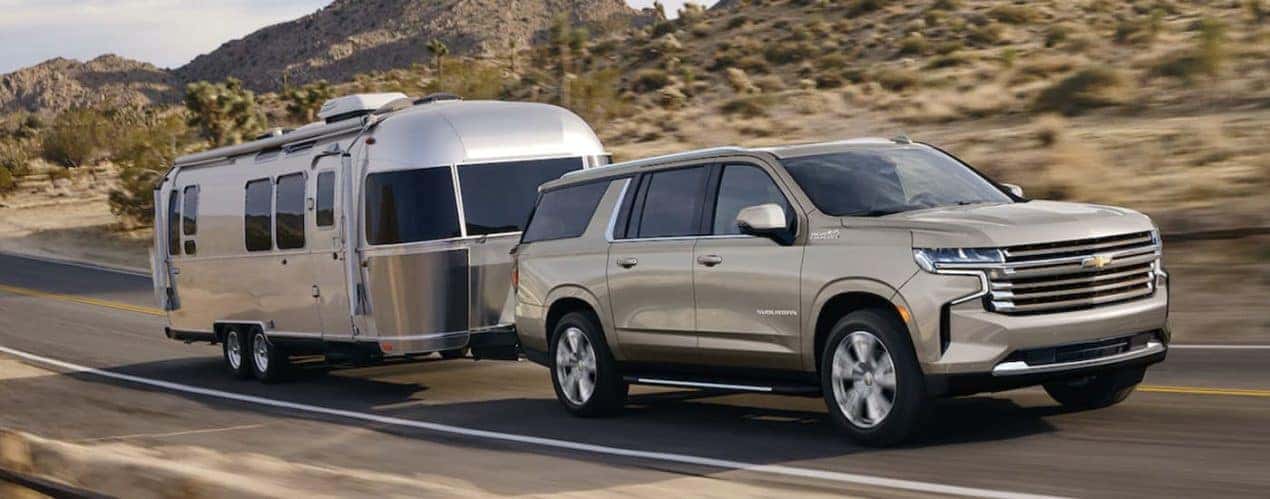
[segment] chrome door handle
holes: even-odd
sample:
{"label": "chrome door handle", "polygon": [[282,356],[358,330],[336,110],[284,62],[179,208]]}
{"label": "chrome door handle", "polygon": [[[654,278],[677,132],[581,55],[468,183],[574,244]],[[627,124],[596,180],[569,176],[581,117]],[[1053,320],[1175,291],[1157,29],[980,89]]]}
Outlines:
{"label": "chrome door handle", "polygon": [[638,264],[638,259],[634,257],[624,257],[618,259],[616,263],[620,266],[624,268],[632,268]]}
{"label": "chrome door handle", "polygon": [[709,267],[712,267],[720,264],[723,262],[723,258],[717,255],[702,255],[697,258],[697,262],[702,265]]}

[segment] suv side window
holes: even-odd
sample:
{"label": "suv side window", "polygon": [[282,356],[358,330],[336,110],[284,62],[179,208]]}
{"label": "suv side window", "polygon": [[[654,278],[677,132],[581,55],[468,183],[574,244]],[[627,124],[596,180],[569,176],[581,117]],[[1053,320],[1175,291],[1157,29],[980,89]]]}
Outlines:
{"label": "suv side window", "polygon": [[531,217],[522,239],[524,243],[579,237],[585,231],[601,199],[609,186],[609,182],[605,181],[564,187],[542,193],[536,209],[532,212]]}
{"label": "suv side window", "polygon": [[653,172],[645,182],[638,222],[634,234],[627,234],[639,238],[690,236],[700,235],[700,217],[704,199],[704,188],[709,170],[704,166]]}
{"label": "suv side window", "polygon": [[763,204],[776,204],[782,207],[786,214],[787,224],[792,228],[796,218],[787,199],[768,174],[759,167],[752,165],[728,165],[723,168],[713,212],[713,235],[731,235],[742,234],[736,223],[737,216],[742,209]]}

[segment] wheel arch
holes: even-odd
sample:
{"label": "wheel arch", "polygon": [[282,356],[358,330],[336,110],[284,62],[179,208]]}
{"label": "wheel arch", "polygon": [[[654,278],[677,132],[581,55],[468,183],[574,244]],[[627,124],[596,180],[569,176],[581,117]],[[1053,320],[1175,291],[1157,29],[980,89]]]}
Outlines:
{"label": "wheel arch", "polygon": [[563,285],[552,290],[548,295],[546,311],[543,322],[545,338],[549,349],[556,325],[563,316],[571,312],[580,311],[586,311],[593,314],[600,325],[606,342],[611,352],[617,355],[617,346],[612,328],[603,315],[599,299],[587,289],[574,285]]}
{"label": "wheel arch", "polygon": [[[827,286],[818,296],[813,309],[812,320],[808,327],[813,333],[812,341],[805,344],[805,366],[809,371],[819,372],[823,348],[833,327],[839,319],[854,311],[868,309],[876,309],[888,314],[903,325],[912,345],[916,345],[908,310],[897,290],[879,281],[861,279],[839,281]],[[919,351],[913,353],[920,358]]]}

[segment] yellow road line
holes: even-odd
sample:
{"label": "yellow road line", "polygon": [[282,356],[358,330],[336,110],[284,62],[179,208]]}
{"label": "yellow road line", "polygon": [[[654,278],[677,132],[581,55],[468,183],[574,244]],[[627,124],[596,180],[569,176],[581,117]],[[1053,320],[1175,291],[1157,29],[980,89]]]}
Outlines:
{"label": "yellow road line", "polygon": [[0,284],[0,291],[20,295],[42,298],[46,298],[70,302],[79,303],[103,307],[132,312],[155,316],[164,316],[164,311],[154,308],[92,298],[46,292]]}
{"label": "yellow road line", "polygon": [[1137,390],[1145,392],[1201,395],[1237,396],[1248,397],[1261,397],[1270,398],[1270,390],[1258,389],[1211,388],[1171,386],[1145,385],[1140,385]]}

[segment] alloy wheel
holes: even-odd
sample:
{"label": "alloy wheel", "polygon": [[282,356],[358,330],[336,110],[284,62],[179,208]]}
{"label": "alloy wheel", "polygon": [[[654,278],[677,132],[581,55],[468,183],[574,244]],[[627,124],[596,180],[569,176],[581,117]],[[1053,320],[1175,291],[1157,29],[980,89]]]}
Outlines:
{"label": "alloy wheel", "polygon": [[596,354],[587,335],[578,327],[569,327],[561,334],[557,344],[555,367],[561,390],[570,403],[581,406],[588,402],[595,390],[597,373]]}
{"label": "alloy wheel", "polygon": [[834,352],[831,377],[835,399],[842,413],[851,424],[864,428],[872,428],[883,422],[893,407],[896,397],[896,380],[894,363],[888,350],[877,336],[867,331],[856,331],[851,333],[839,343]]}

